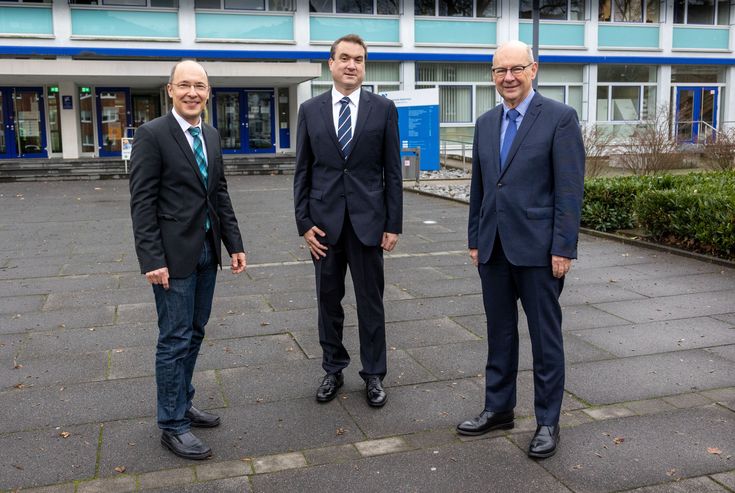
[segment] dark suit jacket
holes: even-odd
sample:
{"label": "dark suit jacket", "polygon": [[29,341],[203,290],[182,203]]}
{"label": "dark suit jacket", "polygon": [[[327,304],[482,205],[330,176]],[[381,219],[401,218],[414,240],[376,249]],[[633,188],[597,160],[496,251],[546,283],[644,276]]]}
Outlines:
{"label": "dark suit jacket", "polygon": [[205,239],[205,218],[208,210],[215,245],[217,262],[221,263],[221,241],[230,254],[245,251],[227,188],[222,159],[219,134],[216,129],[206,123],[202,123],[202,133],[207,150],[208,172],[208,185],[206,189],[192,150],[181,128],[173,114],[169,113],[141,126],[135,133],[132,149],[130,182],[131,210],[136,251],[142,273],[168,266],[170,276],[176,278],[186,277],[194,271]]}
{"label": "dark suit jacket", "polygon": [[301,236],[315,225],[326,232],[326,238],[319,238],[324,243],[335,243],[340,236],[346,209],[358,239],[366,246],[380,246],[383,232],[402,233],[402,183],[397,111],[392,101],[362,89],[349,157],[346,161],[339,147],[333,119],[331,91],[315,97],[302,104],[299,111],[297,137],[297,159],[294,180],[295,215],[298,231]]}
{"label": "dark suit jacket", "polygon": [[575,109],[535,93],[508,154],[508,162],[501,175],[499,170],[500,134],[503,106],[499,105],[478,118],[475,128],[468,235],[469,248],[478,248],[479,263],[486,263],[491,255],[496,233],[500,236],[504,252],[511,263],[520,266],[549,266],[551,254],[576,259],[583,189],[585,153]]}

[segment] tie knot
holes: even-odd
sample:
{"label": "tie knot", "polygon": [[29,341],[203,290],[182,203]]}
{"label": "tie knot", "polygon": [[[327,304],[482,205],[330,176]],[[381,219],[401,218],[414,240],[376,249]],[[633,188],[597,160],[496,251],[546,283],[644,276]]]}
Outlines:
{"label": "tie knot", "polygon": [[507,112],[506,116],[510,121],[515,122],[515,121],[520,115],[519,111],[515,109],[511,109]]}
{"label": "tie knot", "polygon": [[195,137],[197,137],[200,135],[201,131],[202,130],[198,127],[190,127],[188,130],[191,135]]}
{"label": "tie knot", "polygon": [[350,101],[349,97],[343,97],[340,101],[340,102],[344,107],[344,105],[348,105]]}

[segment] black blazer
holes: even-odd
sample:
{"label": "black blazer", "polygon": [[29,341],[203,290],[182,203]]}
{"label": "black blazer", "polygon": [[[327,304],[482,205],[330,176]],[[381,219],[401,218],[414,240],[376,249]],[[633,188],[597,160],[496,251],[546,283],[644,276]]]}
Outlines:
{"label": "black blazer", "polygon": [[500,236],[506,256],[512,264],[520,266],[545,266],[550,264],[551,255],[576,258],[583,192],[585,153],[577,115],[573,108],[535,93],[508,154],[508,162],[501,175],[499,169],[500,133],[503,108],[501,104],[479,117],[476,124],[474,141],[468,235],[468,248],[478,248],[479,262],[486,263],[491,255],[496,234]]}
{"label": "black blazer", "polygon": [[340,236],[346,210],[359,240],[366,246],[380,246],[383,232],[402,233],[402,183],[397,111],[393,101],[362,89],[349,157],[345,159],[338,142],[333,119],[331,90],[303,103],[299,109],[297,136],[297,159],[294,180],[294,196],[296,223],[300,236],[315,225],[326,232],[326,238],[319,240],[326,243],[335,243]]}
{"label": "black blazer", "polygon": [[230,254],[244,252],[244,246],[228,192],[224,172],[219,135],[216,129],[206,123],[202,123],[202,133],[206,147],[208,164],[208,185],[206,189],[192,150],[174,114],[170,113],[143,125],[136,131],[132,147],[130,180],[131,210],[136,251],[142,273],[168,266],[170,276],[176,278],[186,277],[194,271],[205,239],[205,219],[208,210],[215,245],[217,262],[221,265],[221,241]]}

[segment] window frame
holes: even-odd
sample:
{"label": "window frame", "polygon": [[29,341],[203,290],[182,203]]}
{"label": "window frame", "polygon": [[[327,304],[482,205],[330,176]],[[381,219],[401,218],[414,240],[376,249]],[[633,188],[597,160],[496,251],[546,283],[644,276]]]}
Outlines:
{"label": "window frame", "polygon": [[361,16],[372,16],[379,15],[377,16],[397,17],[403,14],[403,0],[398,0],[397,11],[395,14],[384,14],[378,13],[378,6],[379,0],[372,0],[372,13],[360,13],[338,12],[336,10],[336,6],[337,0],[331,0],[331,11],[311,11],[311,5],[309,1],[309,15],[316,15],[322,14],[327,15],[338,15]]}
{"label": "window frame", "polygon": [[[618,124],[619,125],[623,124],[638,123],[645,121],[648,115],[644,115],[643,107],[646,97],[645,88],[657,90],[657,83],[639,83],[608,82],[598,83],[595,85],[598,90],[603,87],[607,88],[607,114],[604,120],[599,113],[595,116],[598,123]],[[617,120],[613,119],[613,113],[612,96],[614,87],[638,87],[638,106],[637,110],[638,116],[638,120]],[[597,108],[599,99],[595,96],[595,104]],[[654,101],[656,100],[656,95],[654,91],[653,97]]]}
{"label": "window frame", "polygon": [[105,8],[122,9],[141,8],[161,10],[178,10],[180,6],[180,0],[172,0],[177,5],[173,6],[151,6],[151,0],[145,0],[147,5],[143,6],[119,4],[106,4],[104,0],[96,0],[96,4],[88,3],[78,3],[74,0],[68,0],[68,3],[71,8]]}
{"label": "window frame", "polygon": [[[665,9],[662,11],[660,0],[640,0],[642,17],[643,16],[642,20],[628,21],[619,21],[615,19],[616,9],[616,0],[608,0],[610,3],[610,20],[605,20],[600,18],[601,9],[599,9],[599,4],[606,0],[598,0],[598,23],[605,23],[632,24],[636,23],[641,24],[662,24],[664,23],[663,19],[665,15]],[[658,19],[655,21],[648,21],[648,7],[650,3],[659,3],[658,14]]]}
{"label": "window frame", "polygon": [[264,5],[264,9],[255,9],[233,8],[229,8],[224,5],[225,0],[219,0],[219,7],[196,7],[196,0],[194,2],[194,11],[207,11],[240,12],[295,12],[296,8],[296,0],[287,0],[291,2],[290,10],[275,10],[271,9],[271,0],[263,0]]}
{"label": "window frame", "polygon": [[[566,0],[567,5],[566,8],[566,19],[560,19],[546,18],[540,17],[540,20],[552,21],[563,22],[561,21],[580,22],[585,22],[587,13],[586,10],[586,0]],[[570,17],[572,10],[572,2],[578,2],[582,9],[581,14],[581,19],[571,19]],[[521,2],[518,2],[519,10],[518,12],[520,20],[529,20],[533,17],[521,17]]]}
{"label": "window frame", "polygon": [[477,15],[477,8],[478,0],[472,0],[472,16],[455,16],[439,15],[439,3],[443,0],[434,0],[434,14],[416,14],[415,5],[416,0],[414,0],[414,17],[419,18],[430,18],[453,19],[496,19],[500,17],[498,11],[500,6],[501,0],[490,0],[494,3],[495,11],[494,15],[490,16],[483,16],[481,17]]}
{"label": "window frame", "polygon": [[[677,25],[704,26],[729,26],[729,24],[718,24],[719,17],[720,1],[716,0],[713,0],[713,4],[714,9],[713,14],[713,18],[711,23],[689,23],[689,8],[691,0],[682,0],[685,2],[684,9],[684,18],[683,23],[679,23],[675,22],[677,10],[676,9],[678,4],[674,1],[674,24]],[[735,4],[728,4],[732,8]],[[728,12],[729,16],[731,16],[731,12]]]}

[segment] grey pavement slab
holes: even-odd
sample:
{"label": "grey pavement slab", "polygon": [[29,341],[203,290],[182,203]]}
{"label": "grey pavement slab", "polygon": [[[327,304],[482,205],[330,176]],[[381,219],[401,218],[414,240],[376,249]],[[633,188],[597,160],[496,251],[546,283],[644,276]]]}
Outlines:
{"label": "grey pavement slab", "polygon": [[735,367],[731,362],[703,350],[690,350],[602,361],[567,364],[565,388],[582,399],[596,405],[635,400],[639,400],[730,386],[735,379]]}
{"label": "grey pavement slab", "polygon": [[[0,447],[3,457],[0,461],[0,489],[9,490],[66,482],[82,478],[90,478],[94,475],[99,432],[99,424],[52,428],[16,433],[0,433]],[[62,434],[69,434],[65,439]]]}
{"label": "grey pavement slab", "polygon": [[443,279],[433,280],[429,282],[419,279],[406,279],[399,284],[401,288],[407,290],[407,292],[416,297],[431,297],[454,296],[459,296],[471,294],[482,294],[479,276],[475,279],[468,278],[450,279]]}
{"label": "grey pavement slab", "polygon": [[729,491],[708,477],[702,477],[687,479],[676,479],[653,486],[641,487],[630,491],[630,493],[721,493]]}
{"label": "grey pavement slab", "polygon": [[0,333],[10,333],[37,330],[46,330],[59,328],[92,327],[112,324],[115,316],[115,308],[111,306],[88,307],[84,310],[68,309],[8,315],[0,315]]}
{"label": "grey pavement slab", "polygon": [[735,490],[735,469],[729,472],[721,473],[712,476],[713,479],[729,488],[731,490]]}
{"label": "grey pavement slab", "polygon": [[631,290],[627,290],[616,283],[604,282],[606,283],[596,283],[576,284],[571,281],[565,284],[559,301],[562,306],[569,306],[585,304],[592,304],[616,301],[637,300],[646,299],[646,297]]}
{"label": "grey pavement slab", "polygon": [[728,345],[708,348],[707,351],[715,354],[730,361],[735,362],[735,344]]}
{"label": "grey pavement slab", "polygon": [[487,491],[491,487],[493,491],[529,491],[562,492],[569,490],[534,462],[525,458],[525,454],[502,437],[491,440],[479,440],[468,444],[439,447],[434,450],[421,450],[400,454],[392,454],[368,458],[354,462],[354,467],[335,464],[254,476],[252,482],[253,492],[286,492],[311,490],[315,484],[326,491],[374,492],[379,491],[422,492],[447,491]]}
{"label": "grey pavement slab", "polygon": [[642,279],[619,282],[618,285],[626,289],[639,293],[648,297],[666,296],[724,290],[726,289],[735,290],[735,273],[730,269],[722,268],[723,270],[709,273],[668,277],[661,279]]}
{"label": "grey pavement slab", "polygon": [[724,290],[705,293],[687,294],[656,298],[655,303],[648,299],[594,304],[597,308],[637,323],[642,323],[651,321],[714,315],[722,314],[731,312],[733,305],[733,290]]}
{"label": "grey pavement slab", "polygon": [[[725,457],[735,454],[735,444],[728,437],[735,436],[735,423],[730,412],[714,406],[709,407],[674,411],[648,416],[609,420],[580,425],[576,427],[562,430],[560,449],[554,457],[543,461],[542,466],[574,491],[591,492],[610,492],[667,482],[677,479],[717,473],[732,469],[732,464]],[[522,444],[527,443],[530,435],[514,435],[513,438]],[[722,451],[720,455],[708,453],[708,448],[716,448]],[[623,441],[616,445],[614,439],[620,437]]]}
{"label": "grey pavement slab", "polygon": [[40,278],[18,279],[0,281],[0,292],[7,296],[46,294],[64,291],[92,291],[98,289],[114,289],[118,287],[118,280],[113,276],[81,275],[83,276],[65,276]]}
{"label": "grey pavement slab", "polygon": [[0,314],[13,314],[31,312],[40,309],[44,304],[46,297],[43,295],[20,295],[16,296],[3,296],[0,300]]}
{"label": "grey pavement slab", "polygon": [[427,299],[415,300],[385,301],[385,312],[386,322],[390,322],[434,318],[444,316],[448,316],[483,313],[481,295],[469,295],[461,297],[440,297]]}
{"label": "grey pavement slab", "polygon": [[30,332],[25,335],[25,341],[21,353],[22,357],[39,358],[52,355],[64,355],[71,360],[71,355],[90,353],[122,348],[138,347],[142,346],[154,348],[158,335],[158,330],[154,322],[146,324],[127,324],[105,325],[96,327],[59,329],[48,331]]}
{"label": "grey pavement slab", "polygon": [[140,490],[148,493],[249,493],[252,491],[247,477],[234,477],[210,481],[200,482],[195,484],[151,489]]}
{"label": "grey pavement slab", "polygon": [[[255,312],[266,312],[273,311],[262,295],[245,295],[247,296],[223,297],[215,297],[213,301],[212,311],[210,317],[215,318],[230,315],[243,315]],[[146,302],[126,304],[120,304],[117,308],[117,321],[120,323],[137,323],[155,320],[157,319],[155,303],[151,294],[150,302]]]}
{"label": "grey pavement slab", "polygon": [[713,316],[716,318],[723,321],[729,323],[734,329],[735,327],[735,313],[727,313],[725,314],[720,314]]}
{"label": "grey pavement slab", "polygon": [[106,378],[108,367],[108,352],[96,352],[96,353],[76,354],[72,357],[67,354],[50,354],[35,358],[28,358],[21,355],[16,358],[17,367],[8,371],[0,372],[0,389],[4,390],[21,383],[24,387],[57,385],[62,386],[81,382],[100,381]]}
{"label": "grey pavement slab", "polygon": [[573,332],[569,337],[577,337],[620,357],[624,357],[715,346],[726,344],[735,344],[735,333],[728,324],[709,317],[697,317],[684,319],[660,321],[644,324],[619,326],[584,330]]}
{"label": "grey pavement slab", "polygon": [[53,293],[49,294],[43,308],[45,310],[52,310],[64,308],[70,308],[85,309],[91,306],[105,305],[110,306],[149,302],[153,297],[152,289],[145,285],[123,289],[109,289],[105,290],[99,289],[92,291],[66,291],[59,293]]}
{"label": "grey pavement slab", "polygon": [[693,259],[677,257],[670,254],[663,253],[658,256],[657,262],[635,264],[630,266],[630,269],[643,273],[649,278],[663,277],[667,278],[677,276],[698,274],[716,272],[720,272],[722,267],[713,263],[704,262]]}

